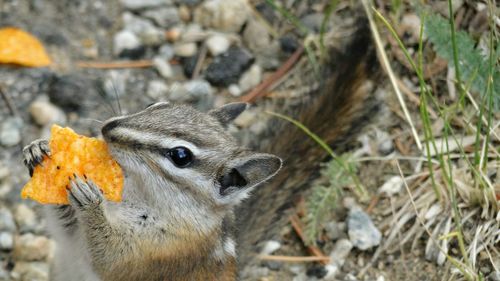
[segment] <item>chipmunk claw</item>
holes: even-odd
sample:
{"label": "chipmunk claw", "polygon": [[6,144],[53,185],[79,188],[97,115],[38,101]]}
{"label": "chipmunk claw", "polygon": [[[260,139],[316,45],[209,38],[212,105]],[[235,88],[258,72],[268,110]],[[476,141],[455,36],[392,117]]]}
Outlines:
{"label": "chipmunk claw", "polygon": [[76,175],[71,181],[70,186],[71,187],[68,191],[68,198],[71,205],[77,208],[81,209],[85,209],[99,206],[104,201],[104,197],[103,193],[95,183],[91,180],[84,180]]}
{"label": "chipmunk claw", "polygon": [[50,156],[50,150],[48,141],[44,139],[40,139],[34,141],[28,145],[23,148],[23,157],[25,166],[29,169],[30,176],[32,176],[34,168],[42,162],[44,156]]}

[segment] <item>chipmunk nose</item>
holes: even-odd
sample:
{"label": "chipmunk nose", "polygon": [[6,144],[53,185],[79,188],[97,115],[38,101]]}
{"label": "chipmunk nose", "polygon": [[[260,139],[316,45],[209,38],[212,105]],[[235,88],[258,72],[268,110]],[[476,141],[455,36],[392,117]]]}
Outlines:
{"label": "chipmunk nose", "polygon": [[109,136],[112,130],[120,125],[120,120],[118,120],[114,119],[116,120],[111,120],[105,123],[101,130],[102,134],[106,140]]}

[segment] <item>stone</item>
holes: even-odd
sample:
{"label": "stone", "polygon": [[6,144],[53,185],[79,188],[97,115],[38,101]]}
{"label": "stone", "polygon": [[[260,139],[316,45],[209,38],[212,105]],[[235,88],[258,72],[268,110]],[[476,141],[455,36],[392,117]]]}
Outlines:
{"label": "stone", "polygon": [[201,98],[212,95],[212,90],[210,85],[207,81],[199,79],[195,80],[192,80],[185,83],[184,86],[188,93],[192,96],[198,99]]}
{"label": "stone", "polygon": [[159,26],[163,28],[169,28],[179,23],[180,23],[180,18],[177,7],[160,7],[162,8],[153,9],[145,11],[141,15],[146,18],[150,19]]}
{"label": "stone", "polygon": [[261,251],[261,255],[269,255],[281,248],[281,243],[277,241],[273,240],[268,240],[264,245]]}
{"label": "stone", "polygon": [[36,236],[31,233],[26,233],[17,238],[15,242],[14,253],[15,258],[19,260],[26,261],[39,261],[44,260],[50,256],[53,249],[52,243],[47,237],[41,236]]}
{"label": "stone", "polygon": [[404,14],[399,25],[398,26],[398,30],[402,33],[400,36],[403,34],[409,35],[410,36],[405,36],[405,41],[409,44],[414,44],[419,42],[420,32],[421,22],[419,17],[415,14],[411,13],[411,14]]}
{"label": "stone", "polygon": [[286,53],[292,53],[296,51],[300,45],[300,44],[296,38],[290,35],[286,35],[284,36],[279,39],[281,50]]}
{"label": "stone", "polygon": [[170,63],[161,57],[156,57],[154,58],[153,59],[153,64],[158,73],[159,73],[163,78],[168,79],[172,78],[174,73]]}
{"label": "stone", "polygon": [[27,232],[35,230],[38,222],[37,219],[35,212],[25,204],[19,204],[16,208],[14,213],[14,217],[17,224],[21,232]]}
{"label": "stone", "polygon": [[166,97],[169,91],[169,88],[167,84],[160,80],[153,80],[148,83],[147,94],[150,97],[156,100],[158,100],[164,97]]}
{"label": "stone", "polygon": [[262,78],[262,71],[261,67],[257,64],[253,64],[241,77],[239,81],[239,86],[242,92],[245,92],[252,89],[257,86],[261,82]]}
{"label": "stone", "polygon": [[47,92],[50,102],[65,110],[73,111],[74,110],[79,110],[86,107],[89,97],[93,90],[95,91],[95,87],[91,80],[77,74],[70,74],[68,75],[56,76],[50,81]]}
{"label": "stone", "polygon": [[19,275],[21,280],[30,281],[49,281],[49,264],[45,262],[16,262],[16,263],[13,269],[13,273]]}
{"label": "stone", "polygon": [[4,180],[5,179],[10,176],[10,171],[9,167],[5,165],[0,162],[0,181]]}
{"label": "stone", "polygon": [[243,38],[245,45],[251,50],[257,52],[265,48],[268,48],[271,43],[271,37],[269,33],[268,29],[261,21],[255,20],[250,20],[247,24],[243,33]]}
{"label": "stone", "polygon": [[16,226],[13,215],[12,214],[9,209],[5,208],[1,208],[0,211],[0,231],[16,232]]}
{"label": "stone", "polygon": [[243,72],[247,70],[251,65],[254,61],[253,56],[246,50],[242,48],[236,47],[231,47],[228,51],[214,58],[213,62],[207,67],[205,74],[206,79],[213,85],[218,86],[222,86],[226,87],[238,81]]}
{"label": "stone", "polygon": [[1,232],[0,235],[0,250],[7,251],[9,251],[13,249],[14,241],[12,233],[8,232]]}
{"label": "stone", "polygon": [[194,13],[194,21],[207,28],[211,28],[226,32],[234,32],[236,33],[240,31],[243,25],[247,20],[250,14],[250,9],[246,0],[209,0],[204,2],[199,6],[198,6]]}
{"label": "stone", "polygon": [[2,121],[1,120],[0,127],[0,145],[8,147],[14,146],[20,143],[21,139],[21,130],[23,126],[23,120],[19,117],[8,117]]}
{"label": "stone", "polygon": [[169,92],[168,98],[173,101],[181,103],[190,102],[195,103],[195,108],[202,110],[209,110],[213,105],[214,100],[213,93],[212,89],[210,85],[207,81],[200,79],[192,80],[185,83],[174,82],[170,87]]}
{"label": "stone", "polygon": [[341,267],[342,267],[351,251],[353,247],[353,245],[350,240],[346,239],[340,239],[335,243],[334,247],[329,256],[330,256],[331,260],[331,264],[333,264],[340,268]]}
{"label": "stone", "polygon": [[132,53],[132,57],[137,56],[135,53],[140,52],[144,53],[145,49],[142,48],[142,44],[140,40],[136,35],[136,34],[128,30],[122,30],[115,34],[113,41],[113,54],[117,56],[124,57],[130,57]]}
{"label": "stone", "polygon": [[382,237],[381,233],[375,226],[369,215],[364,212],[360,207],[354,207],[349,210],[347,221],[348,232],[349,238],[353,245],[357,248],[363,251],[379,245]]}
{"label": "stone", "polygon": [[122,16],[124,25],[124,29],[133,32],[140,40],[144,45],[149,46],[157,46],[161,44],[166,39],[165,34],[163,30],[154,26],[152,22],[148,20],[134,15],[126,11]]}
{"label": "stone", "polygon": [[61,109],[49,102],[40,100],[32,102],[29,108],[30,113],[33,119],[37,125],[43,126],[50,125],[54,124],[65,125],[67,120],[65,113]]}
{"label": "stone", "polygon": [[121,4],[127,9],[132,10],[138,10],[151,8],[155,8],[161,6],[166,6],[171,5],[173,4],[171,0],[120,0]]}
{"label": "stone", "polygon": [[216,56],[221,54],[227,51],[229,48],[231,44],[230,40],[225,36],[221,34],[214,34],[207,39],[205,43],[206,43],[208,50],[212,56]]}
{"label": "stone", "polygon": [[488,280],[495,281],[500,281],[500,271],[496,271],[492,272],[488,277]]}
{"label": "stone", "polygon": [[324,266],[315,264],[313,265],[307,269],[306,274],[309,277],[314,277],[318,279],[321,279],[326,276],[328,272],[325,268]]}
{"label": "stone", "polygon": [[192,42],[190,43],[184,43],[176,44],[174,47],[174,54],[180,57],[191,57],[195,55],[197,51],[197,47],[196,43]]}
{"label": "stone", "polygon": [[240,87],[236,84],[230,84],[228,88],[228,92],[233,96],[237,97],[241,96],[242,92],[243,92]]}
{"label": "stone", "polygon": [[174,48],[169,44],[163,44],[158,50],[157,55],[165,60],[169,61],[174,57],[175,53]]}

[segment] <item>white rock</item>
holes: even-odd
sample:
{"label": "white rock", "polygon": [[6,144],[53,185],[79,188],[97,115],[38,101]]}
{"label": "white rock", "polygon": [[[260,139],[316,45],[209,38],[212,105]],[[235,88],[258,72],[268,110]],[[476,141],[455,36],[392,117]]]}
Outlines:
{"label": "white rock", "polygon": [[174,51],[175,55],[182,57],[190,57],[195,55],[197,51],[197,47],[196,43],[190,42],[192,43],[186,43],[176,44],[174,47]]}
{"label": "white rock", "polygon": [[13,269],[13,273],[18,276],[19,276],[21,280],[26,281],[49,281],[49,264],[45,262],[16,262],[16,263]]}
{"label": "white rock", "polygon": [[404,183],[402,178],[399,176],[393,176],[382,185],[379,189],[379,193],[385,194],[387,196],[393,196],[401,192]]}
{"label": "white rock", "polygon": [[165,5],[171,5],[173,4],[171,0],[121,0],[122,5],[127,9],[132,10],[137,10],[149,8],[152,8]]}
{"label": "white rock", "polygon": [[168,94],[169,88],[167,84],[160,80],[153,80],[149,82],[147,90],[147,95],[152,98],[156,100],[158,100],[164,97]]}
{"label": "white rock", "polygon": [[264,255],[269,255],[271,254],[280,248],[281,248],[281,243],[277,241],[271,240],[270,240],[266,242],[261,251],[261,254]]}
{"label": "white rock", "polygon": [[192,96],[196,98],[200,98],[212,95],[213,91],[210,85],[207,81],[201,79],[197,79],[195,80],[191,80],[185,83],[184,86],[188,93]]}
{"label": "white rock", "polygon": [[16,221],[21,231],[31,231],[35,229],[37,225],[37,218],[35,213],[32,209],[27,206],[23,204],[19,204],[16,208],[14,214],[15,221]]}
{"label": "white rock", "polygon": [[230,84],[228,88],[228,92],[233,96],[237,97],[241,96],[242,92],[242,91],[239,86],[235,84]]}
{"label": "white rock", "polygon": [[161,57],[155,57],[153,60],[153,64],[155,68],[162,77],[168,79],[172,78],[174,73],[170,63]]}
{"label": "white rock", "polygon": [[209,51],[212,56],[216,56],[225,52],[228,50],[231,44],[229,39],[225,36],[221,34],[215,34],[211,36],[206,40],[206,44]]}
{"label": "white rock", "polygon": [[366,250],[379,245],[381,241],[382,236],[379,230],[376,228],[368,214],[365,213],[360,207],[354,207],[349,210],[347,221],[348,233],[350,240],[354,246],[361,250]]}
{"label": "white rock", "polygon": [[34,101],[30,106],[29,110],[32,117],[36,124],[42,126],[56,124],[62,125],[66,124],[66,116],[64,112],[59,108],[51,103],[47,101]]}
{"label": "white rock", "polygon": [[250,20],[246,26],[243,35],[244,42],[247,47],[253,51],[259,52],[264,49],[268,49],[271,43],[271,37],[269,33],[268,28],[260,21],[254,20]]}
{"label": "white rock", "polygon": [[342,267],[344,263],[351,251],[353,247],[353,245],[350,240],[346,239],[341,239],[336,242],[332,251],[330,254],[331,262],[332,265],[335,265],[339,267]]}
{"label": "white rock", "polygon": [[9,251],[12,250],[14,243],[13,237],[12,233],[6,232],[1,232],[0,235],[0,250],[5,250]]}
{"label": "white rock", "polygon": [[17,117],[9,117],[0,123],[0,145],[6,146],[8,147],[17,145],[21,140],[21,129],[23,126],[23,122],[21,118]]}
{"label": "white rock", "polygon": [[113,55],[118,56],[122,51],[127,50],[133,50],[139,48],[141,45],[140,39],[132,32],[128,30],[123,30],[115,34],[113,42]]}
{"label": "white rock", "polygon": [[194,17],[194,21],[205,27],[212,28],[227,32],[236,32],[240,31],[243,25],[248,19],[250,13],[250,9],[246,0],[209,0],[204,2],[195,10]]}
{"label": "white rock", "polygon": [[16,225],[14,221],[14,218],[12,214],[9,209],[5,208],[1,208],[0,211],[0,230],[3,231],[7,231],[12,232],[16,231]]}
{"label": "white rock", "polygon": [[133,32],[140,40],[144,45],[150,46],[154,46],[159,45],[166,39],[164,31],[154,26],[152,22],[148,20],[134,15],[126,11],[122,16],[124,25],[124,29]]}
{"label": "white rock", "polygon": [[47,238],[43,236],[36,236],[30,233],[26,233],[17,238],[15,242],[14,252],[14,256],[19,260],[28,261],[37,261],[46,259],[51,253],[52,248],[51,241]]}
{"label": "white rock", "polygon": [[245,92],[252,89],[260,83],[262,79],[262,71],[261,67],[257,64],[253,64],[242,76],[239,81],[239,86],[242,92]]}
{"label": "white rock", "polygon": [[165,44],[161,46],[158,51],[157,56],[161,57],[166,60],[169,61],[174,57],[175,53],[173,47],[169,44]]}
{"label": "white rock", "polygon": [[10,175],[10,169],[5,165],[0,162],[0,181],[6,178]]}

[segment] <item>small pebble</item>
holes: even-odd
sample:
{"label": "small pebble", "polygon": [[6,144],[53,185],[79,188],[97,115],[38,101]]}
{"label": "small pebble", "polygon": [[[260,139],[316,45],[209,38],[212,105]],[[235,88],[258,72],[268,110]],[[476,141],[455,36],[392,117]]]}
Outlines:
{"label": "small pebble", "polygon": [[228,92],[233,96],[237,97],[241,96],[242,92],[241,88],[236,84],[230,84],[228,88]]}
{"label": "small pebble", "polygon": [[225,52],[229,49],[230,45],[231,44],[229,39],[225,36],[220,34],[215,34],[211,36],[206,40],[206,44],[209,51],[212,56],[216,56],[221,54]]}
{"label": "small pebble", "polygon": [[0,145],[8,147],[14,146],[20,143],[21,139],[21,130],[23,126],[23,120],[19,117],[8,117],[2,121],[1,120],[0,127]]}
{"label": "small pebble", "polygon": [[65,125],[66,123],[66,116],[64,112],[59,108],[51,103],[47,101],[35,101],[30,105],[29,110],[31,115],[36,124],[43,126],[54,124]]}
{"label": "small pebble", "polygon": [[16,222],[19,227],[21,232],[27,232],[35,230],[37,226],[37,218],[35,212],[30,208],[24,204],[19,204],[16,208],[14,213],[14,217]]}
{"label": "small pebble", "polygon": [[129,12],[125,12],[122,16],[124,25],[124,29],[133,32],[140,40],[144,45],[149,46],[156,46],[161,44],[166,39],[164,32],[161,28],[157,28],[152,22],[146,19],[137,16]]}
{"label": "small pebble", "polygon": [[243,33],[243,38],[245,45],[251,50],[257,52],[261,50],[269,47],[271,43],[271,37],[269,33],[268,29],[261,21],[255,20],[250,20],[247,24]]}
{"label": "small pebble", "polygon": [[51,253],[52,248],[51,241],[47,238],[43,236],[36,236],[30,233],[22,235],[16,239],[15,244],[14,251],[14,255],[18,260],[29,261],[38,261],[46,259]]}
{"label": "small pebble", "polygon": [[348,232],[349,238],[353,245],[357,248],[361,250],[367,250],[380,244],[382,236],[379,230],[375,226],[372,221],[369,215],[364,212],[360,207],[354,207],[349,210],[347,221]]}
{"label": "small pebble", "polygon": [[0,250],[8,251],[12,250],[14,243],[14,241],[12,233],[8,232],[1,232],[0,235]]}
{"label": "small pebble", "polygon": [[154,58],[153,59],[153,64],[158,73],[164,78],[167,79],[169,79],[173,77],[173,73],[174,73],[170,64],[170,63],[161,57],[156,57]]}
{"label": "small pebble", "polygon": [[281,243],[277,241],[273,240],[270,240],[266,242],[261,251],[261,255],[269,255],[281,248]]}
{"label": "small pebble", "polygon": [[18,274],[22,280],[31,281],[49,281],[49,264],[44,262],[16,262],[12,272]]}
{"label": "small pebble", "polygon": [[257,86],[261,82],[262,78],[262,71],[261,67],[257,64],[253,64],[241,77],[239,81],[239,86],[242,92],[245,92]]}
{"label": "small pebble", "polygon": [[211,28],[226,32],[239,32],[244,24],[247,20],[250,14],[250,9],[246,0],[207,0],[197,7],[194,14],[194,21],[207,28]]}
{"label": "small pebble", "polygon": [[158,49],[157,56],[161,57],[165,60],[169,61],[174,57],[175,53],[175,52],[173,48],[170,44],[164,44]]}
{"label": "small pebble", "polygon": [[208,66],[205,72],[205,76],[208,81],[213,85],[218,86],[228,86],[231,84],[238,82],[239,79],[243,72],[247,70],[254,61],[253,57],[247,50],[237,47],[231,47],[228,51],[214,58],[213,62]]}
{"label": "small pebble", "polygon": [[122,57],[129,57],[131,53],[136,52],[141,49],[142,45],[140,39],[132,32],[128,30],[123,30],[115,34],[113,41],[113,51],[114,55]]}
{"label": "small pebble", "polygon": [[174,54],[180,57],[191,57],[195,55],[197,51],[197,47],[196,43],[181,43],[183,44],[178,44],[174,46]]}
{"label": "small pebble", "polygon": [[337,267],[342,267],[345,261],[349,255],[353,247],[353,245],[350,240],[346,239],[341,239],[336,242],[332,251],[330,254],[330,259],[331,257],[332,264],[339,266]]}
{"label": "small pebble", "polygon": [[5,208],[1,208],[0,211],[0,231],[16,232],[16,226],[13,215],[12,214],[9,209]]}
{"label": "small pebble", "polygon": [[5,179],[10,175],[10,171],[9,167],[0,162],[0,181],[4,180]]}

